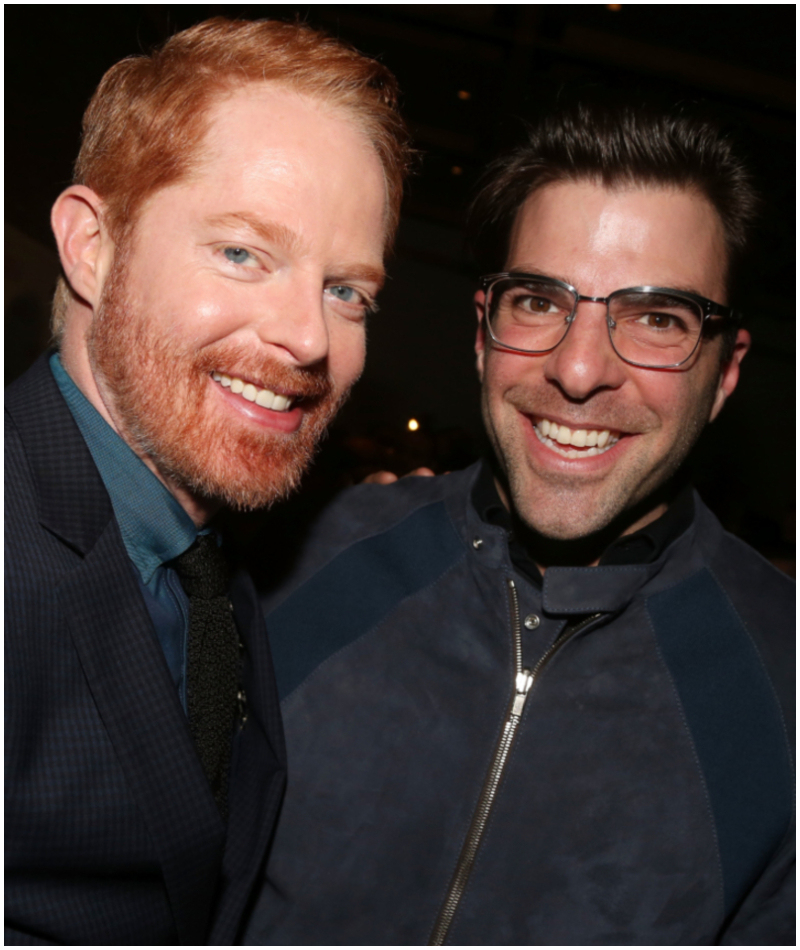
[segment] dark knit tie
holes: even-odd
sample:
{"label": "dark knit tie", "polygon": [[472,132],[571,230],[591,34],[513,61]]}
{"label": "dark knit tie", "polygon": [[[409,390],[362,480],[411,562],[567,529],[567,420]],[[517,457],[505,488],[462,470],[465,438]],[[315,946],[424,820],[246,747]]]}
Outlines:
{"label": "dark knit tie", "polygon": [[227,565],[214,537],[210,535],[199,535],[191,547],[171,563],[177,573],[190,604],[190,613],[187,658],[187,710],[190,728],[201,763],[223,818],[227,816],[227,787],[240,674],[239,641],[227,592],[229,579]]}

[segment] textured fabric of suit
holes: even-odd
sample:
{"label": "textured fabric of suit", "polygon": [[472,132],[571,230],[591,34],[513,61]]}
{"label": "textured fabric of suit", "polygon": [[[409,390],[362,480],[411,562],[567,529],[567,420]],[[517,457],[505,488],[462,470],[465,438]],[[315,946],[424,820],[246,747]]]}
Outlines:
{"label": "textured fabric of suit", "polygon": [[266,638],[250,579],[241,573],[232,580],[231,598],[245,649],[244,683],[249,703],[248,718],[235,737],[230,780],[230,819],[224,825],[196,754],[181,706],[98,471],[43,358],[6,392],[6,944],[229,944],[235,939],[242,912],[269,841],[285,777],[283,741]]}

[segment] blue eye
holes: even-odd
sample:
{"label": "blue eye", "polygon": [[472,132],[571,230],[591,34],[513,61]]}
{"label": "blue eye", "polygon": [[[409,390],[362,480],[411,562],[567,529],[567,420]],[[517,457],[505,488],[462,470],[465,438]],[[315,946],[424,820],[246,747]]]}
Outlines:
{"label": "blue eye", "polygon": [[346,303],[354,303],[360,295],[358,293],[354,288],[343,285],[337,285],[327,288],[329,293]]}
{"label": "blue eye", "polygon": [[227,259],[233,263],[238,264],[244,264],[251,256],[248,251],[237,247],[226,247],[223,252]]}

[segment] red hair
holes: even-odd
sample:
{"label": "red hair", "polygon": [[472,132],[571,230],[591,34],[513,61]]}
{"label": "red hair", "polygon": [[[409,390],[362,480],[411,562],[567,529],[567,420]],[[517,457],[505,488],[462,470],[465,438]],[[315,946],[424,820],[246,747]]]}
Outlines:
{"label": "red hair", "polygon": [[[76,163],[74,183],[87,185],[104,200],[109,230],[117,243],[123,244],[135,223],[138,210],[150,195],[188,175],[206,132],[210,107],[219,96],[253,82],[276,82],[331,105],[350,115],[372,144],[383,166],[387,193],[387,245],[392,240],[399,218],[403,182],[411,157],[407,130],[397,110],[398,90],[394,76],[385,66],[339,41],[304,24],[265,20],[247,21],[214,17],[175,35],[149,55],[130,56],[111,67],[103,77],[84,114],[82,143]],[[55,299],[53,327],[56,336],[61,332],[69,292],[62,280]]]}

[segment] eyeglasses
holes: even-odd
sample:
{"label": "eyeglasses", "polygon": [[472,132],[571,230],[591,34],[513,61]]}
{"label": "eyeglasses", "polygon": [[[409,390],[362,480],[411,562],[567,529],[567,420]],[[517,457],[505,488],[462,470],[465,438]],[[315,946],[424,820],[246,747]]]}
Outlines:
{"label": "eyeglasses", "polygon": [[713,316],[735,321],[738,317],[731,308],[692,293],[659,287],[641,286],[618,290],[606,297],[581,296],[571,284],[539,275],[522,273],[501,273],[481,277],[480,286],[485,293],[484,316],[491,339],[502,348],[522,353],[539,354],[552,350],[562,342],[575,318],[578,302],[584,301],[606,304],[606,321],[612,346],[619,357],[631,365],[657,369],[675,368],[688,361],[698,347],[707,321]]}

